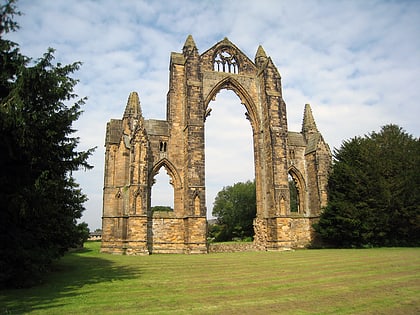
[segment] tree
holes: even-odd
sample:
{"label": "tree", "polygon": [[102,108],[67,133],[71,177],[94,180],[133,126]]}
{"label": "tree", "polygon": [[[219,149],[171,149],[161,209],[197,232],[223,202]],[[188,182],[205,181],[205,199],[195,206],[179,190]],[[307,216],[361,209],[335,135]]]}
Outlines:
{"label": "tree", "polygon": [[3,33],[17,30],[18,26],[13,20],[13,16],[17,14],[13,0],[0,7],[0,56],[2,61],[0,65],[0,133],[1,137],[0,148],[0,202],[1,206],[0,217],[0,287],[15,286],[24,286],[34,284],[49,267],[53,260],[63,255],[67,249],[78,245],[83,238],[84,228],[77,225],[77,219],[81,217],[87,199],[72,176],[72,172],[80,168],[91,169],[87,161],[94,149],[76,152],[79,139],[71,136],[75,131],[71,124],[79,118],[85,99],[79,99],[72,105],[66,104],[78,96],[72,92],[78,81],[70,77],[80,66],[79,61],[70,65],[53,64],[53,50],[49,49],[42,57],[34,62],[29,58],[20,54],[18,44],[3,39]]}
{"label": "tree", "polygon": [[213,215],[217,217],[218,223],[222,228],[217,228],[219,237],[218,237],[217,241],[223,241],[230,240],[234,238],[241,238],[252,237],[254,233],[253,228],[253,220],[256,215],[256,193],[255,182],[248,181],[244,183],[239,182],[231,186],[224,187],[216,196],[213,209]]}
{"label": "tree", "polygon": [[400,126],[390,124],[383,127],[379,133],[374,132],[362,138],[357,137],[343,143],[339,150],[334,151],[334,161],[333,170],[328,182],[329,196],[328,205],[322,214],[319,223],[314,226],[316,230],[325,241],[338,247],[383,246],[420,246],[420,140],[406,133]]}
{"label": "tree", "polygon": [[155,206],[151,208],[151,211],[154,212],[162,211],[169,212],[174,211],[172,210],[174,209],[169,206]]}
{"label": "tree", "polygon": [[298,212],[299,208],[298,203],[298,193],[296,185],[293,179],[289,179],[288,182],[289,186],[290,198],[290,211],[293,212]]}
{"label": "tree", "polygon": [[79,238],[79,242],[77,245],[82,248],[85,242],[89,239],[90,231],[90,230],[87,223],[86,222],[82,222],[78,224],[77,225],[78,232]]}

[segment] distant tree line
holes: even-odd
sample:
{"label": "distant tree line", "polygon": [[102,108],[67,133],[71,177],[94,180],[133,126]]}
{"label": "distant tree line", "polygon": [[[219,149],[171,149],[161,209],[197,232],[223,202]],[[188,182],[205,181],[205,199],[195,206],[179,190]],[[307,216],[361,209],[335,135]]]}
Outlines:
{"label": "distant tree line", "polygon": [[0,287],[18,287],[31,285],[38,282],[54,260],[63,255],[69,248],[79,246],[88,236],[89,232],[86,223],[76,223],[84,210],[84,203],[87,199],[74,179],[71,173],[81,168],[89,169],[93,167],[86,162],[93,150],[77,151],[79,139],[71,135],[75,132],[71,124],[79,118],[84,99],[76,100],[72,106],[67,104],[78,96],[72,91],[78,82],[70,76],[81,67],[79,62],[68,65],[54,64],[53,50],[49,49],[40,59],[34,61],[20,53],[19,45],[11,41],[4,39],[4,35],[19,28],[13,17],[20,14],[16,9],[14,0],[10,0],[0,7],[0,190]]}

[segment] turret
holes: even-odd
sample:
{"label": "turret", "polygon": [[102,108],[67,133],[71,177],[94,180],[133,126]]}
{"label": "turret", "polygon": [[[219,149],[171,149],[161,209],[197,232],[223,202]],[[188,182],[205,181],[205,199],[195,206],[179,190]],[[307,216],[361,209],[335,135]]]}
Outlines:
{"label": "turret", "polygon": [[193,38],[192,35],[188,35],[188,36],[184,45],[183,49],[183,53],[185,57],[189,56],[190,55],[194,52],[197,52],[198,54],[198,50],[195,43]]}
{"label": "turret", "polygon": [[123,132],[127,134],[134,130],[137,125],[138,121],[142,118],[142,116],[139,98],[137,92],[131,92],[128,98],[127,104],[124,112],[123,119]]}
{"label": "turret", "polygon": [[128,99],[126,107],[124,112],[123,119],[126,118],[132,118],[137,119],[142,115],[141,112],[140,104],[139,99],[137,92],[131,92]]}
{"label": "turret", "polygon": [[305,104],[304,114],[302,126],[302,132],[306,139],[308,139],[310,135],[317,133],[319,133],[314,119],[310,105],[311,104]]}
{"label": "turret", "polygon": [[256,53],[255,60],[255,64],[260,68],[265,64],[267,60],[267,56],[265,51],[261,45],[259,45],[259,46]]}

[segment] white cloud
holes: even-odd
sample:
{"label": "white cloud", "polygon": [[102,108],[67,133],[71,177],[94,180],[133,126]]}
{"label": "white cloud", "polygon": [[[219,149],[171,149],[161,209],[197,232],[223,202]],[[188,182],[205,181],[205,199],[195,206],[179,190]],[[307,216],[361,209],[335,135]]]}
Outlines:
{"label": "white cloud", "polygon": [[[282,76],[283,96],[287,105],[289,130],[300,131],[304,105],[310,102],[319,129],[332,147],[339,147],[343,140],[375,130],[388,123],[397,123],[416,136],[420,134],[418,119],[420,111],[417,101],[420,97],[420,41],[417,33],[420,28],[420,3],[416,1],[277,1],[273,0],[191,1],[136,1],[92,0],[73,2],[62,0],[21,0],[16,5],[25,14],[18,19],[22,29],[8,37],[19,43],[24,54],[37,59],[50,47],[56,48],[55,59],[63,64],[81,60],[84,66],[74,76],[81,80],[76,90],[79,95],[88,97],[85,112],[76,124],[81,141],[80,148],[99,147],[90,160],[96,170],[77,173],[77,179],[90,199],[84,217],[91,228],[100,227],[102,195],[105,126],[108,119],[121,117],[130,91],[138,91],[145,118],[165,119],[168,84],[170,51],[180,51],[188,34],[192,34],[201,54],[226,36],[252,60],[260,43],[278,68]],[[227,97],[222,93],[212,106],[213,111],[207,122],[207,182],[208,206],[219,189],[237,180],[253,179],[253,160],[251,133],[243,114],[245,110],[236,97]],[[228,130],[231,138],[220,139],[222,130]],[[230,164],[234,157],[242,162]]]}

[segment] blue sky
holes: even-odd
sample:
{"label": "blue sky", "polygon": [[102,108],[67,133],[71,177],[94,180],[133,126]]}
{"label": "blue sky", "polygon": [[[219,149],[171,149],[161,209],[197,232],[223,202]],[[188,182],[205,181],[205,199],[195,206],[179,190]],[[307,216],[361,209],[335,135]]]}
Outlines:
{"label": "blue sky", "polygon": [[[262,45],[277,67],[282,76],[283,96],[286,102],[289,130],[300,131],[305,103],[310,103],[319,129],[332,149],[339,146],[344,140],[376,130],[388,123],[398,124],[411,134],[420,136],[420,35],[420,1],[310,1],[245,0],[215,1],[181,1],[77,0],[21,0],[16,4],[23,15],[17,19],[22,29],[7,36],[19,44],[24,54],[35,59],[41,57],[48,47],[56,48],[56,61],[62,63],[83,62],[83,66],[75,75],[80,81],[76,89],[78,96],[88,98],[83,115],[75,125],[80,141],[80,149],[98,147],[89,162],[95,166],[94,170],[77,172],[75,176],[89,200],[82,220],[86,221],[91,229],[99,228],[101,224],[105,127],[108,120],[121,117],[130,91],[138,91],[144,118],[165,119],[170,51],[180,52],[188,35],[192,34],[201,54],[226,36],[253,61],[258,45]],[[245,109],[233,92],[222,91],[212,105],[213,111],[206,124],[206,171],[208,216],[215,195],[222,187],[254,177],[251,130],[244,116]],[[159,174],[152,201],[155,205],[170,203],[171,192],[164,175]]]}

